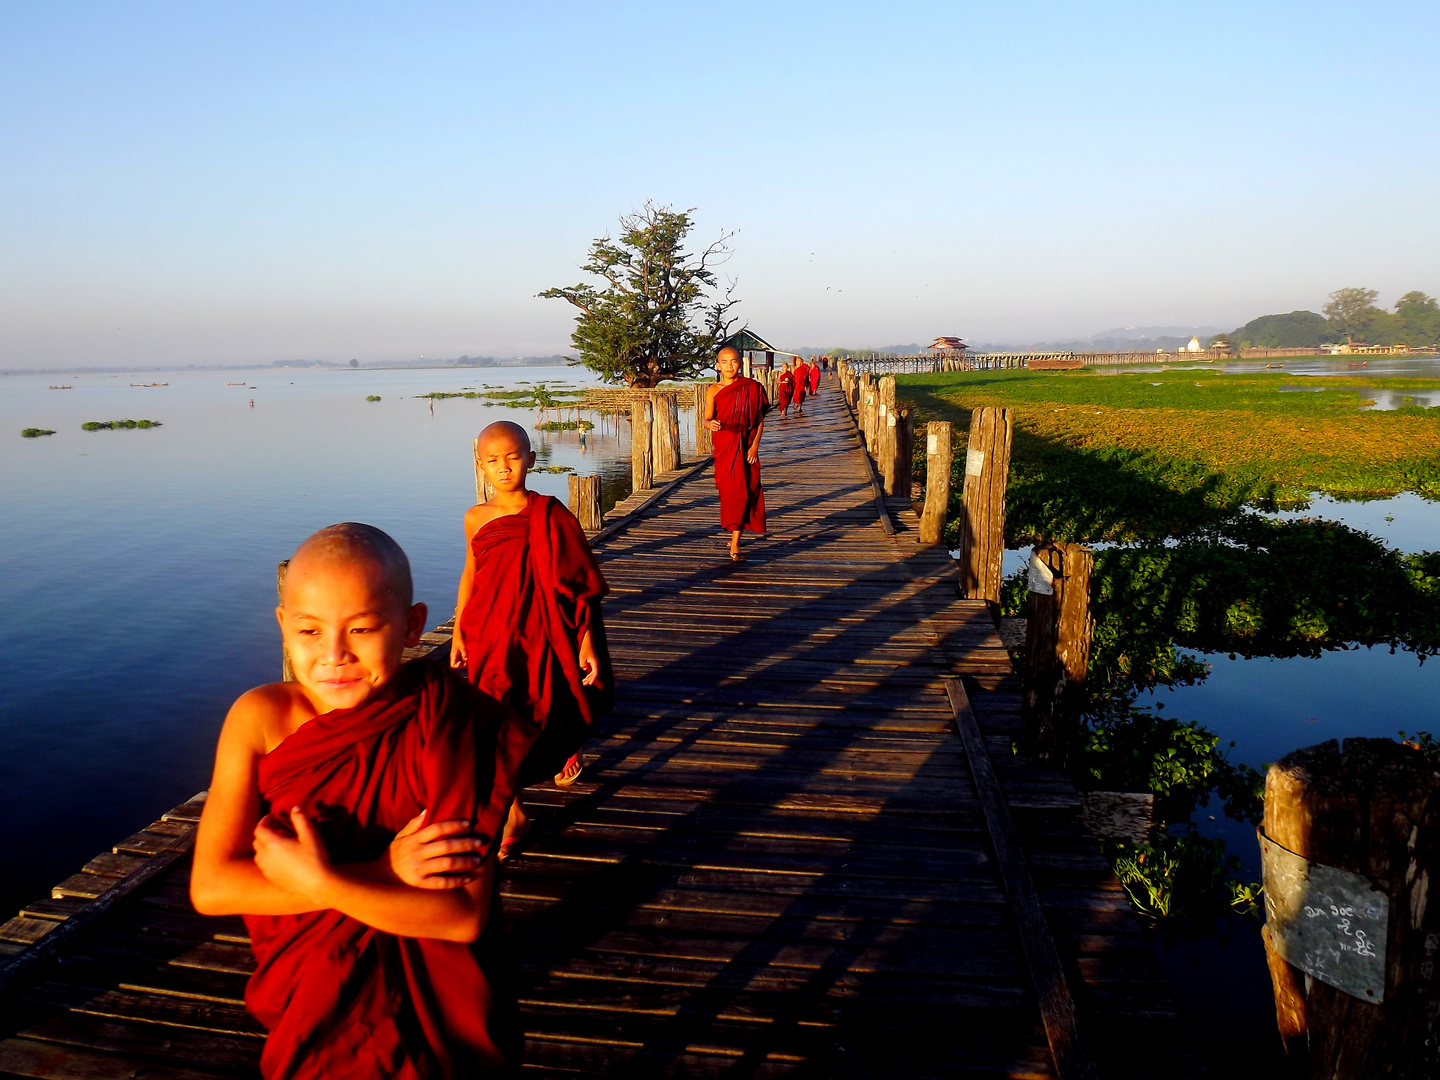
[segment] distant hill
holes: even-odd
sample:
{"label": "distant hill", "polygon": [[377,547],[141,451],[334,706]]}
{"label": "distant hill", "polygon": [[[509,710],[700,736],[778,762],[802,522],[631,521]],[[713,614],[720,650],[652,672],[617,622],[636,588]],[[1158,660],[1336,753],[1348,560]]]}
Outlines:
{"label": "distant hill", "polygon": [[1239,347],[1282,348],[1314,348],[1322,344],[1344,340],[1344,334],[1331,328],[1328,321],[1323,315],[1306,310],[1297,310],[1286,314],[1265,315],[1251,321],[1227,335],[1231,343]]}

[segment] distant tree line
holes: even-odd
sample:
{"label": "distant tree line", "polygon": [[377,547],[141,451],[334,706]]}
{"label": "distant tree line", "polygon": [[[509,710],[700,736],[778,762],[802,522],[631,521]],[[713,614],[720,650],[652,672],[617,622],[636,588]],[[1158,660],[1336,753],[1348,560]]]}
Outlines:
{"label": "distant tree line", "polygon": [[1211,343],[1226,339],[1236,348],[1303,348],[1343,342],[1389,345],[1429,346],[1440,341],[1440,302],[1421,291],[1406,292],[1395,304],[1392,312],[1376,306],[1379,293],[1372,289],[1352,287],[1337,290],[1331,294],[1321,314],[1305,310],[1263,316],[1253,320],[1228,335],[1222,334],[1211,338]]}

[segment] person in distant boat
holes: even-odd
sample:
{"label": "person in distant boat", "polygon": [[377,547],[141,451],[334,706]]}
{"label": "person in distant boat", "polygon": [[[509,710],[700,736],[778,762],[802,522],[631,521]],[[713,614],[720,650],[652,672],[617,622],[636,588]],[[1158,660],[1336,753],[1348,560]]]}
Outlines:
{"label": "person in distant boat", "polygon": [[776,405],[781,413],[782,420],[787,418],[788,412],[795,390],[795,379],[788,363],[783,363],[776,379]]}
{"label": "person in distant boat", "polygon": [[763,418],[770,406],[764,390],[757,381],[739,375],[740,357],[738,350],[728,346],[720,351],[716,365],[721,380],[707,390],[704,419],[712,434],[715,480],[719,495],[722,528],[731,533],[729,555],[734,562],[746,561],[740,547],[742,531],[747,530],[763,534],[765,530],[765,511],[758,450],[763,430]]}

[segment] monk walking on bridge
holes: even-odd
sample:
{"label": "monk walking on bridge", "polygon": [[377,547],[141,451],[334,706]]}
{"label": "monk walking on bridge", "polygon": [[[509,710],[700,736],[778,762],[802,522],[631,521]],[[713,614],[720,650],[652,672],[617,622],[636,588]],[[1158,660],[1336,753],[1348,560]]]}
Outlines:
{"label": "monk walking on bridge", "polygon": [[720,351],[716,365],[722,380],[707,390],[705,420],[712,434],[715,480],[719,493],[722,527],[732,533],[729,550],[730,558],[736,562],[745,561],[740,549],[741,533],[746,529],[758,533],[765,532],[765,513],[758,452],[763,426],[763,416],[770,406],[764,390],[756,381],[739,375],[740,357],[736,349],[727,346]]}

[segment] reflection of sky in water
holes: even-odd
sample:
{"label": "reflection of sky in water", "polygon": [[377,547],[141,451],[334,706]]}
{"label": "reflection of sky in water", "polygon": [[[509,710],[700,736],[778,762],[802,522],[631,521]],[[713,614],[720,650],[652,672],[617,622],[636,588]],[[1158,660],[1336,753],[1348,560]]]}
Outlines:
{"label": "reflection of sky in water", "polygon": [[[42,894],[86,859],[206,785],[215,736],[226,707],[245,688],[278,676],[279,643],[273,615],[275,564],[312,530],[339,520],[364,520],[392,532],[412,559],[418,598],[431,606],[431,623],[449,617],[463,560],[462,514],[475,498],[471,440],[483,425],[502,417],[534,428],[534,412],[464,399],[429,402],[414,395],[530,380],[589,382],[588,373],[572,368],[512,368],[499,370],[275,371],[0,377],[0,606],[7,615],[0,623],[0,727],[0,815],[11,827],[12,844],[0,859],[0,903],[12,905]],[[533,435],[540,462],[628,476],[628,423],[595,417],[583,456],[576,431]],[[165,426],[153,430],[82,432],[83,420],[154,418]],[[567,476],[536,474],[533,488],[565,498]],[[18,437],[23,426],[52,427],[58,434],[30,441]],[[682,444],[694,444],[688,415],[682,412]],[[130,388],[131,382],[169,381],[168,387]],[[46,385],[64,381],[76,389],[50,392]]]}

